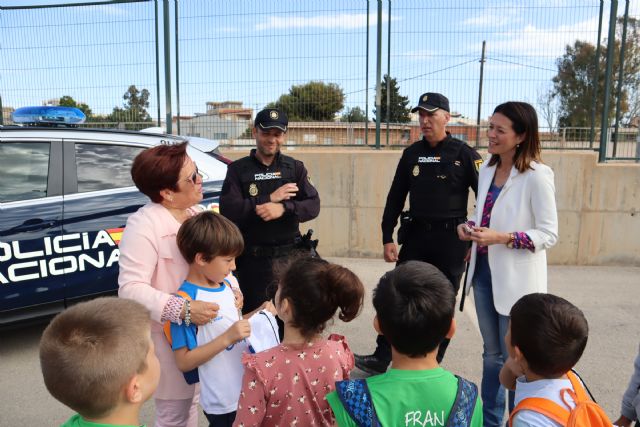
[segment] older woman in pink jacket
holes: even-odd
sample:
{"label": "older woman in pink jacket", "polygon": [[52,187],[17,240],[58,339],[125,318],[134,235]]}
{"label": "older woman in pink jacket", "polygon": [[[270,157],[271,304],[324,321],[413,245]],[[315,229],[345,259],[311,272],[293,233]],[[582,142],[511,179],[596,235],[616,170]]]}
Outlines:
{"label": "older woman in pink jacket", "polygon": [[218,308],[217,304],[193,300],[188,304],[180,297],[174,294],[187,275],[188,265],[181,255],[176,243],[176,235],[181,223],[199,211],[198,203],[202,200],[202,180],[196,165],[186,152],[186,143],[172,145],[161,145],[145,150],[135,158],[131,172],[134,183],[151,201],[129,217],[120,245],[119,274],[119,296],[139,301],[149,309],[153,320],[151,334],[161,366],[161,376],[159,386],[155,394],[156,418],[155,427],[197,426],[198,391],[196,386],[187,384],[177,366],[169,344],[163,334],[162,323],[168,321],[176,323],[189,322],[201,325],[216,317]]}

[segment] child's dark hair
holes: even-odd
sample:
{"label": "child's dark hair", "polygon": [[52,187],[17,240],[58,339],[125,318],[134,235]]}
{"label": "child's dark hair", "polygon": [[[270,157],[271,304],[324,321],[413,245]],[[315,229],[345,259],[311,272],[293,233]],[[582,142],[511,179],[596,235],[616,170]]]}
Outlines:
{"label": "child's dark hair", "polygon": [[412,357],[423,357],[436,349],[449,331],[454,314],[455,296],[452,284],[441,271],[432,265],[421,261],[408,261],[383,275],[374,291],[373,303],[381,331],[388,341],[399,353]]}
{"label": "child's dark hair", "polygon": [[559,377],[571,369],[578,361],[582,355],[588,339],[588,323],[581,310],[563,298],[551,294],[533,293],[520,298],[511,309],[511,344],[518,347],[526,360],[529,367],[533,372],[543,377],[552,378]]}
{"label": "child's dark hair", "polygon": [[364,293],[364,286],[356,274],[344,267],[330,263],[322,259],[305,256],[293,258],[286,266],[281,266],[278,275],[279,303],[287,298],[292,309],[292,325],[300,330],[303,336],[310,338],[323,331],[328,321],[335,315],[336,311],[340,309],[339,318],[343,321],[348,322],[355,318],[359,313],[363,303]]}
{"label": "child's dark hair", "polygon": [[205,261],[208,262],[217,256],[239,256],[242,252],[244,247],[244,243],[242,235],[237,226],[232,222],[223,216],[212,211],[205,211],[186,220],[181,226],[177,235],[177,244],[182,255],[189,264],[193,263],[197,254],[202,253]]}

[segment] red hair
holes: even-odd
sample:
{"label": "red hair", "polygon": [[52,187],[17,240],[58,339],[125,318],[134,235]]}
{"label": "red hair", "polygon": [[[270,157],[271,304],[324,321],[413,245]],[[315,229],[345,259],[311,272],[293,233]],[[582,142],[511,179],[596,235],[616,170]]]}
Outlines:
{"label": "red hair", "polygon": [[177,191],[177,183],[179,179],[179,175],[187,156],[186,150],[187,146],[187,141],[181,143],[169,145],[159,145],[145,150],[138,154],[134,160],[131,170],[131,174],[133,181],[138,189],[156,203],[160,203],[163,199],[159,191],[166,189]]}

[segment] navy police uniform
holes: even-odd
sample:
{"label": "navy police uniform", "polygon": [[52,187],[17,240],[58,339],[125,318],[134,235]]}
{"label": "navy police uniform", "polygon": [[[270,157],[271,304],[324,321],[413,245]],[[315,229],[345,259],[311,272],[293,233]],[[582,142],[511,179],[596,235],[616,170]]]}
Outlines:
{"label": "navy police uniform", "polygon": [[469,244],[458,239],[456,228],[461,223],[466,221],[469,187],[477,193],[478,175],[478,168],[482,161],[479,154],[467,144],[447,134],[446,138],[433,147],[423,138],[405,149],[400,160],[387,198],[382,221],[383,244],[393,242],[392,234],[405,203],[406,198],[409,193],[409,217],[401,226],[402,246],[398,257],[400,263],[409,260],[418,260],[430,263],[440,269],[452,283],[457,293],[464,268],[464,259]]}
{"label": "navy police uniform", "polygon": [[[468,243],[460,240],[457,235],[457,226],[466,221],[469,189],[477,193],[478,173],[482,160],[477,151],[465,143],[453,137],[447,132],[446,137],[433,147],[424,137],[403,150],[386,202],[381,225],[384,244],[393,243],[393,231],[402,213],[401,226],[398,233],[398,243],[402,245],[398,257],[398,264],[411,260],[424,261],[437,267],[451,282],[457,294],[465,266],[464,259],[469,247]],[[371,373],[384,371],[391,360],[391,349],[385,338],[379,334],[375,353],[370,356],[356,356],[356,366]],[[434,113],[439,108],[449,112],[448,98],[436,93],[421,94],[419,104],[411,112],[421,109]],[[445,340],[439,347],[438,361],[442,360],[449,341]],[[402,212],[408,194],[409,196],[409,215]]]}
{"label": "navy police uniform", "polygon": [[[243,312],[249,312],[259,307],[264,301],[273,297],[275,290],[272,286],[273,276],[272,269],[274,261],[302,248],[302,239],[299,229],[299,223],[311,220],[319,215],[320,203],[318,192],[312,184],[303,163],[278,152],[271,165],[266,166],[256,158],[256,150],[252,149],[250,155],[236,161],[229,165],[220,198],[220,212],[236,224],[242,233],[245,243],[245,248],[242,254],[236,261],[236,273],[244,298]],[[297,183],[298,191],[295,197],[281,202],[286,210],[282,217],[266,222],[255,213],[256,206],[270,201],[270,194],[286,183]]]}

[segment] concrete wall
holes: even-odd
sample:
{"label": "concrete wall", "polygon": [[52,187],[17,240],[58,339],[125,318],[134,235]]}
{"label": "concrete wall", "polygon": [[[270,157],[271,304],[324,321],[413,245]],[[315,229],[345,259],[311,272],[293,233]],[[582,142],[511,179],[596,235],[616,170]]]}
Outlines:
{"label": "concrete wall", "polygon": [[[551,264],[603,265],[640,265],[640,164],[597,164],[597,153],[570,151],[544,151],[543,159],[555,172],[556,196],[559,218],[559,243],[547,254]],[[321,214],[316,220],[303,224],[302,229],[313,228],[315,237],[320,238],[319,251],[323,256],[354,257],[381,257],[382,249],[380,223],[385,201],[401,151],[397,150],[345,149],[304,149],[285,152],[304,162],[321,197]],[[235,159],[244,156],[246,152],[222,152],[230,158]],[[469,207],[473,210],[473,199]]]}

